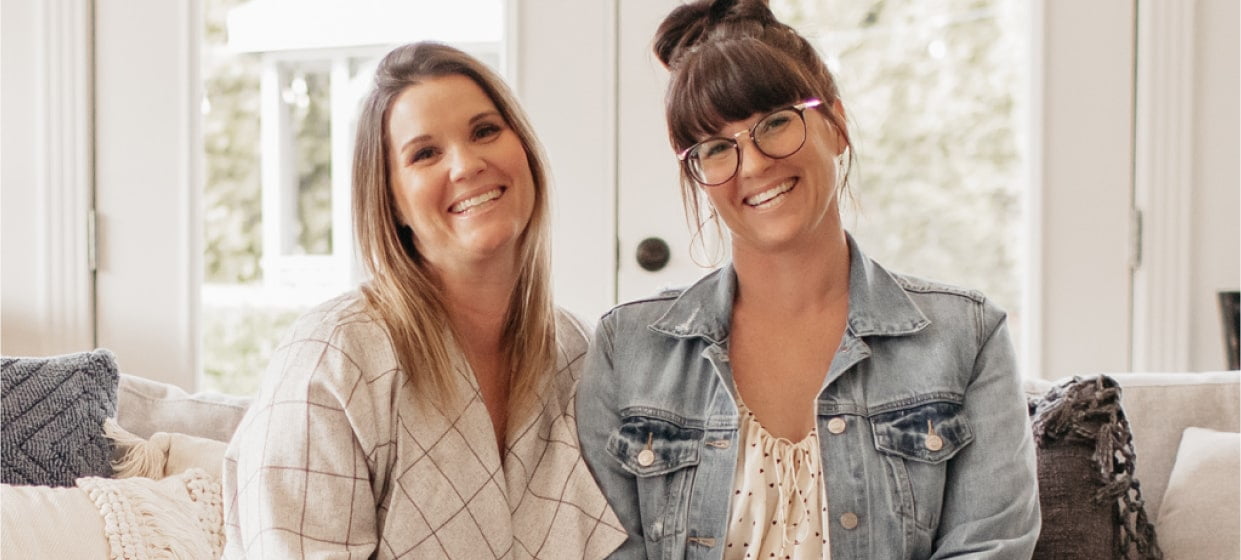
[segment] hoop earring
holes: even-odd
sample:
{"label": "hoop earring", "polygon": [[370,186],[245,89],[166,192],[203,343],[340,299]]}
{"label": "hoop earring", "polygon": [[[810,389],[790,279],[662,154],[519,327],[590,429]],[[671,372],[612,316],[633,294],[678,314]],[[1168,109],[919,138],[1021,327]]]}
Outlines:
{"label": "hoop earring", "polygon": [[[688,249],[691,262],[702,268],[715,268],[724,260],[725,256],[722,242],[713,252],[709,251],[706,243],[705,228],[709,225],[715,229],[716,237],[722,240],[724,235],[719,216],[714,207],[708,203],[707,207],[708,213],[705,217],[701,217],[693,229]],[[695,247],[699,248],[696,252]]]}

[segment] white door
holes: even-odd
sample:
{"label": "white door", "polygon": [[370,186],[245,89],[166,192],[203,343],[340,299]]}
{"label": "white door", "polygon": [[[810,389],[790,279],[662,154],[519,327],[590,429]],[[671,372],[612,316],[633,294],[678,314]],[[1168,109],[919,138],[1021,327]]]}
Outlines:
{"label": "white door", "polygon": [[[653,54],[652,45],[658,25],[679,2],[672,0],[625,0],[618,3],[618,34],[617,63],[619,76],[617,117],[617,216],[617,299],[622,302],[649,296],[667,288],[688,285],[708,271],[719,258],[719,239],[713,228],[703,228],[703,243],[691,239],[691,230],[686,220],[680,193],[678,163],[668,140],[663,103],[668,73]],[[659,255],[660,242],[667,248],[667,263],[658,267]],[[638,260],[640,245],[647,257],[648,271]]]}

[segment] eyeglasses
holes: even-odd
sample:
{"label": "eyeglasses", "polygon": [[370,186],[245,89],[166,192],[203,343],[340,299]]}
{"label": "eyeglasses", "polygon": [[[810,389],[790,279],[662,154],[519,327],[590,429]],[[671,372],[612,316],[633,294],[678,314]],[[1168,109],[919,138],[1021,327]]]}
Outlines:
{"label": "eyeglasses", "polygon": [[820,106],[823,102],[818,99],[809,99],[800,103],[771,112],[760,119],[750,129],[738,132],[730,137],[712,137],[702,141],[677,154],[690,177],[704,186],[715,186],[725,183],[734,177],[740,165],[741,151],[737,138],[743,134],[747,134],[757,149],[766,156],[773,159],[781,159],[791,156],[801,148],[806,138],[805,110]]}

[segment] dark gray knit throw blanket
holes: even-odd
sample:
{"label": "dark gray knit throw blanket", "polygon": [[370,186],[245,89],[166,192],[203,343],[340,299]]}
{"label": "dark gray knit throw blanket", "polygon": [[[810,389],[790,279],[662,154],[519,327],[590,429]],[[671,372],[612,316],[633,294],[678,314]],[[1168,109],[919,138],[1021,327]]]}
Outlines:
{"label": "dark gray knit throw blanket", "polygon": [[1134,477],[1135,455],[1130,427],[1121,405],[1121,390],[1118,383],[1111,377],[1101,375],[1087,378],[1076,377],[1055,387],[1041,400],[1032,404],[1033,434],[1039,449],[1058,441],[1092,444],[1094,449],[1092,457],[1099,486],[1093,498],[1099,504],[1114,503],[1120,526],[1115,557],[1130,560],[1152,560],[1164,557],[1157,544],[1153,526],[1147,518],[1138,480]]}

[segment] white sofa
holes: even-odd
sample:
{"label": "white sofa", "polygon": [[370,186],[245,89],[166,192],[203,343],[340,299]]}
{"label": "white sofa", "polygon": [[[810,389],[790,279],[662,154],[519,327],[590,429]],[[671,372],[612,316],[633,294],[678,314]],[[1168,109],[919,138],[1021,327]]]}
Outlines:
{"label": "white sofa", "polygon": [[[1202,483],[1211,479],[1189,469],[1181,474],[1183,479],[1188,473],[1193,480],[1174,480],[1169,523],[1161,523],[1160,515],[1178,457],[1185,429],[1194,427],[1221,432],[1241,433],[1241,371],[1208,373],[1123,373],[1110,375],[1122,385],[1122,405],[1132,429],[1137,458],[1136,471],[1149,518],[1156,525],[1156,534],[1171,560],[1179,558],[1207,560],[1213,557],[1205,550],[1216,550],[1202,542],[1180,542],[1190,537],[1195,540],[1204,533],[1213,533],[1211,539],[1231,541],[1231,550],[1241,549],[1241,538],[1238,534],[1240,504],[1236,495],[1240,473],[1236,467],[1216,475],[1231,479],[1231,498],[1221,498],[1222,489],[1194,487],[1194,482]],[[194,435],[223,440],[232,432],[245,408],[245,399],[215,395],[190,395],[170,386],[124,376],[118,395],[119,423],[143,438],[156,431],[180,431]],[[1206,511],[1185,511],[1185,501],[1200,502],[1202,492],[1209,492],[1211,499],[1231,500],[1232,510],[1208,512],[1214,524],[1199,519]],[[1042,395],[1054,382],[1030,379],[1024,384],[1028,395]],[[1240,552],[1218,558],[1241,559]],[[1232,527],[1220,535],[1218,527]],[[1192,465],[1183,461],[1180,466],[1183,470]],[[202,414],[186,414],[191,410],[201,410]]]}
{"label": "white sofa", "polygon": [[[1122,385],[1122,405],[1132,429],[1137,457],[1136,473],[1157,537],[1169,560],[1241,559],[1238,493],[1241,453],[1237,446],[1241,424],[1241,371],[1211,373],[1111,374]],[[204,393],[190,395],[177,387],[123,374],[118,389],[118,424],[136,436],[150,438],[159,431],[190,436],[170,443],[164,437],[163,449],[171,455],[184,449],[191,460],[179,462],[170,457],[167,475],[173,475],[172,466],[217,461],[214,472],[218,477],[218,460],[205,458],[222,455],[224,444],[238,424],[249,402],[246,398]],[[58,526],[45,531],[22,531],[27,512],[6,511],[2,557],[15,557],[15,549],[27,553],[64,528]],[[1193,451],[1193,457],[1178,456],[1186,428],[1202,428],[1216,432],[1190,432],[1199,435],[1220,432],[1223,439],[1207,439]],[[1027,395],[1042,396],[1053,382],[1030,379],[1024,384]],[[50,506],[45,496],[18,496],[32,507]],[[88,549],[97,553],[109,549],[105,538]],[[82,497],[75,506],[80,510],[90,509]],[[88,531],[104,526],[99,522],[93,522]],[[14,533],[25,533],[25,539],[14,539]]]}

